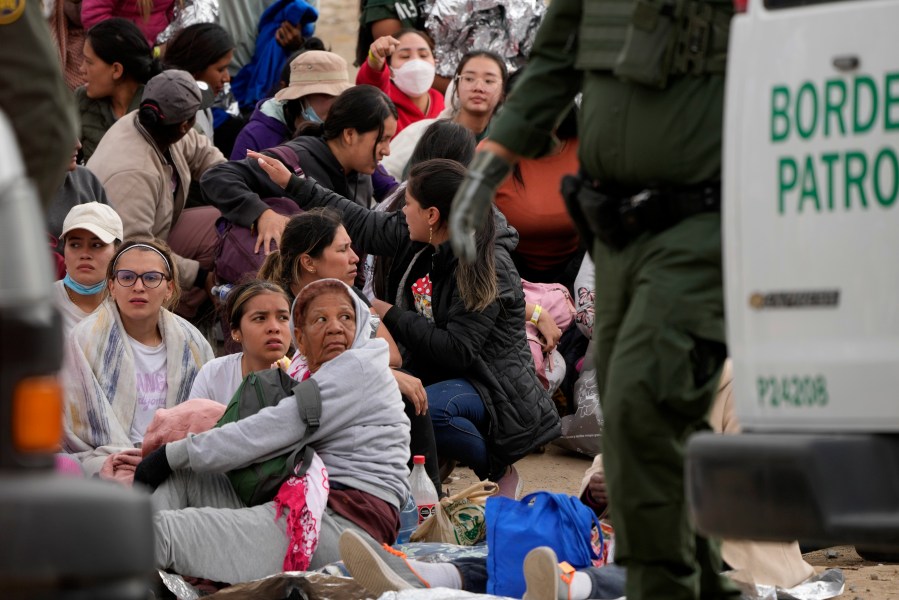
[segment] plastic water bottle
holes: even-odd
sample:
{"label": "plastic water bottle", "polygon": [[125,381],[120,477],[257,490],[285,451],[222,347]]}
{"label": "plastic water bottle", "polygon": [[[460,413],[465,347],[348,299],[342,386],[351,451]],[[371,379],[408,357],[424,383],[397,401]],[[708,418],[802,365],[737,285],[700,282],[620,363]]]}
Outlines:
{"label": "plastic water bottle", "polygon": [[425,457],[421,455],[415,455],[413,458],[413,468],[410,479],[412,496],[415,502],[418,514],[418,526],[432,514],[438,501],[438,495],[434,486],[427,474],[424,467],[425,461]]}
{"label": "plastic water bottle", "polygon": [[400,514],[400,529],[396,544],[401,544],[408,543],[412,534],[416,530],[418,523],[418,510],[414,500],[410,495]]}
{"label": "plastic water bottle", "polygon": [[232,284],[221,284],[212,287],[210,291],[213,297],[217,299],[220,303],[224,302],[229,292],[233,289],[234,285]]}

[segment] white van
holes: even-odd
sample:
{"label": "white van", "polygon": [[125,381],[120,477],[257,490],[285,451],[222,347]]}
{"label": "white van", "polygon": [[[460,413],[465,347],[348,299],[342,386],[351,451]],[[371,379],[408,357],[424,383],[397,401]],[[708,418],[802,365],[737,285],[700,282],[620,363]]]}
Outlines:
{"label": "white van", "polygon": [[736,409],[747,436],[697,436],[688,447],[688,492],[699,529],[722,536],[761,539],[795,539],[819,544],[857,543],[876,551],[899,551],[899,32],[899,0],[748,0],[731,22],[725,112],[723,225],[728,346],[734,362]]}

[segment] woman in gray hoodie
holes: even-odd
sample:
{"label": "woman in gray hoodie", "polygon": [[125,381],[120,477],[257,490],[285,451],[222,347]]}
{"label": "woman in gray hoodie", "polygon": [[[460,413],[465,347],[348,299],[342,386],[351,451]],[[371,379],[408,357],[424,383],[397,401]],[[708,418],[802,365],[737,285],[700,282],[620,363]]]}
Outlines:
{"label": "woman in gray hoodie", "polygon": [[276,500],[248,508],[238,497],[224,473],[282,454],[302,440],[316,451],[326,467],[330,490],[318,540],[308,568],[317,568],[339,559],[338,538],[348,528],[382,543],[393,543],[399,527],[399,512],[410,492],[408,474],[410,427],[395,379],[389,370],[387,342],[370,336],[370,311],[345,284],[331,278],[309,284],[295,301],[294,328],[297,343],[309,361],[311,376],[318,385],[321,397],[320,427],[310,432],[300,415],[297,398],[293,395],[249,417],[176,442],[168,443],[143,459],[134,480],[158,488],[154,494],[157,567],[187,575],[231,583],[253,580],[282,571],[291,531],[286,516],[277,517]]}

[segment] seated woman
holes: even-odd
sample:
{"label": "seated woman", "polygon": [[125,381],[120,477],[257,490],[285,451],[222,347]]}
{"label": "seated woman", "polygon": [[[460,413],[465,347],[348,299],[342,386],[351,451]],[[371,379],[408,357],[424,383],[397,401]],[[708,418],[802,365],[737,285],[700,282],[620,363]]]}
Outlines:
{"label": "seated woman", "polygon": [[[277,283],[294,296],[310,283],[325,278],[335,278],[352,287],[357,274],[359,260],[351,246],[351,240],[337,212],[332,209],[318,208],[292,217],[284,231],[281,248],[275,250],[268,256],[259,273],[259,277]],[[439,494],[441,490],[433,428],[427,412],[427,395],[419,378],[397,369],[402,365],[401,355],[386,326],[381,326],[380,317],[372,310],[372,336],[387,340],[390,350],[390,365],[403,397],[406,413],[412,423],[411,455],[426,455],[426,469]],[[289,375],[300,382],[308,372],[308,364],[305,357],[297,350],[287,370]],[[370,302],[359,289],[352,288],[355,294],[370,308]]]}
{"label": "seated woman", "polygon": [[[234,42],[230,34],[220,26],[214,23],[197,23],[180,30],[167,45],[163,61],[167,69],[178,69],[188,72],[199,82],[205,84],[214,95],[218,96],[224,89],[226,83],[230,82],[229,66],[233,57],[234,49]],[[197,113],[195,127],[208,138],[214,140],[213,118],[211,106]]]}
{"label": "seated woman", "polygon": [[[311,570],[339,559],[338,538],[348,528],[378,543],[393,543],[399,529],[399,510],[410,493],[407,463],[409,456],[409,423],[403,411],[399,391],[388,367],[387,343],[370,337],[370,311],[347,285],[331,278],[307,284],[295,302],[294,318],[296,343],[309,361],[311,378],[317,383],[321,398],[320,427],[310,433],[300,415],[294,394],[244,419],[166,445],[145,457],[134,479],[156,488],[154,496],[157,567],[187,575],[233,583],[261,578],[282,571],[290,540],[312,546]],[[288,528],[287,520],[275,506],[289,496],[286,483],[273,501],[246,508],[223,473],[282,453],[302,441],[312,447],[324,463],[330,489],[317,543]],[[290,512],[301,508],[287,499]]]}
{"label": "seated woman", "polygon": [[437,118],[444,109],[444,99],[442,93],[431,87],[435,77],[435,61],[433,53],[433,41],[425,32],[412,29],[404,29],[392,36],[388,35],[378,38],[371,44],[366,62],[361,63],[356,79],[356,83],[376,86],[387,94],[397,107],[398,115],[397,134],[407,126],[419,120]]}
{"label": "seated woman", "polygon": [[188,322],[169,311],[179,297],[178,269],[168,245],[157,239],[130,239],[120,246],[110,262],[106,273],[110,298],[74,328],[68,340],[61,379],[65,387],[64,450],[79,458],[88,476],[99,472],[101,477],[129,482],[140,459],[140,442],[157,408],[169,408],[184,401],[200,367],[213,358],[213,352],[205,338]]}
{"label": "seated woman", "polygon": [[112,205],[122,218],[126,236],[151,236],[163,239],[173,248],[180,276],[179,284],[186,294],[177,309],[180,314],[189,318],[194,316],[214,284],[213,257],[220,238],[214,224],[219,215],[217,209],[207,206],[185,209],[190,183],[211,167],[226,160],[210,140],[193,129],[196,114],[211,102],[211,94],[204,95],[193,77],[185,71],[168,70],[154,77],[146,86],[140,109],[117,122],[103,139],[87,166],[101,181]]}
{"label": "seated woman", "polygon": [[151,49],[136,25],[127,19],[113,18],[98,23],[87,31],[83,49],[84,57],[81,68],[85,83],[74,91],[81,119],[81,129],[79,138],[83,146],[82,151],[85,162],[92,156],[102,138],[117,120],[139,107],[144,85],[162,70],[159,62],[153,58]]}
{"label": "seated woman", "polygon": [[436,159],[417,164],[411,171],[403,211],[389,214],[368,210],[317,186],[314,181],[299,179],[278,162],[252,152],[272,179],[303,207],[330,206],[341,211],[349,234],[369,253],[394,256],[388,287],[398,306],[375,299],[372,304],[404,352],[404,367],[426,384],[428,403],[441,458],[456,459],[471,467],[479,478],[499,481],[500,493],[514,498],[520,481],[512,464],[532,450],[560,435],[559,416],[536,376],[523,326],[525,305],[521,282],[508,254],[515,241],[512,231],[505,231],[498,243],[494,218],[485,220],[477,236],[479,259],[471,264],[461,264],[452,252],[447,226],[452,200],[465,175],[465,168],[452,160]]}
{"label": "seated woman", "polygon": [[63,318],[63,339],[67,341],[73,328],[97,309],[106,296],[107,286],[107,270],[114,253],[123,240],[123,229],[121,220],[115,211],[107,205],[95,201],[74,206],[66,217],[62,228],[63,254],[67,273],[64,278],[54,283],[55,303]]}
{"label": "seated woman", "polygon": [[[370,86],[355,86],[343,92],[332,105],[326,121],[322,123],[309,123],[300,128],[299,136],[287,142],[284,147],[296,153],[298,163],[305,175],[324,187],[365,207],[370,205],[373,192],[371,177],[381,159],[389,153],[389,143],[396,130],[397,108],[383,92]],[[283,196],[283,190],[272,182],[254,158],[219,165],[204,176],[201,182],[204,195],[229,221],[245,227],[255,226],[258,231],[257,252],[261,247],[268,255],[272,241],[278,243],[289,218],[272,210],[262,199]]]}
{"label": "seated woman", "polygon": [[[503,101],[508,78],[508,73],[503,59],[493,52],[486,50],[474,50],[462,56],[453,79],[454,84],[451,93],[450,107],[441,114],[440,119],[447,118],[463,126],[473,133],[477,142],[483,140],[489,132],[489,125],[493,116]],[[387,172],[398,180],[405,179],[409,168],[410,155],[425,132],[436,120],[432,119],[422,119],[409,125],[396,135],[391,144],[391,154],[381,163]]]}
{"label": "seated woman", "polygon": [[231,161],[245,159],[247,149],[260,150],[271,148],[290,140],[299,126],[307,122],[321,122],[327,120],[336,97],[351,86],[349,81],[346,61],[335,53],[318,50],[309,50],[301,53],[290,62],[289,84],[272,97],[259,102],[246,125],[237,137],[230,157]]}
{"label": "seated woman", "polygon": [[216,358],[202,366],[187,397],[191,398],[206,398],[227,405],[246,376],[253,372],[271,368],[272,364],[284,358],[290,347],[290,306],[287,296],[282,288],[268,281],[250,280],[234,287],[225,299],[224,312],[229,322],[232,339],[243,348],[241,352]]}

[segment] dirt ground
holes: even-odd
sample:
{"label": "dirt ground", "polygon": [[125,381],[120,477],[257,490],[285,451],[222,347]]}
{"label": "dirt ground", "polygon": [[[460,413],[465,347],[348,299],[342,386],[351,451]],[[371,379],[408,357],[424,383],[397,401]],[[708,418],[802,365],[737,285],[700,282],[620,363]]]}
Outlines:
{"label": "dirt ground", "polygon": [[[845,593],[838,597],[847,600],[899,600],[899,564],[880,564],[862,560],[850,545],[808,553],[805,559],[820,571],[829,568],[841,568],[846,578]],[[551,446],[542,454],[531,455],[517,464],[523,480],[522,494],[538,490],[548,490],[573,494],[577,494],[583,473],[592,461],[588,458]],[[320,15],[316,34],[335,52],[339,54],[351,65],[354,59],[358,19],[358,0],[325,0],[320,5]],[[458,468],[453,474],[454,480],[448,486],[448,491],[459,491],[476,480],[468,468]]]}

